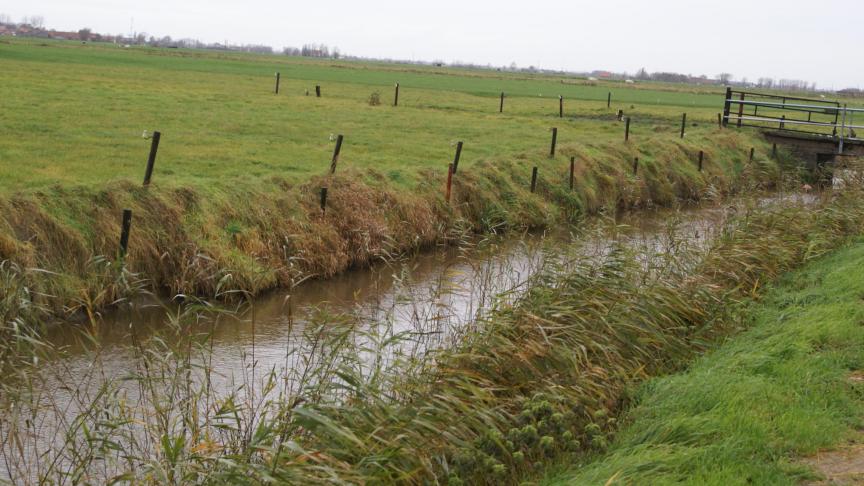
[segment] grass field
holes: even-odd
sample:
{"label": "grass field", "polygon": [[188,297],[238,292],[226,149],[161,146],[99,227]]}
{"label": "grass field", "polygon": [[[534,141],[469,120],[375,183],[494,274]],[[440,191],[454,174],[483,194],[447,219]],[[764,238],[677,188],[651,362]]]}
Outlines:
{"label": "grass field", "polygon": [[[699,361],[687,372],[656,379],[642,386],[635,408],[625,417],[628,422],[604,457],[548,477],[544,485],[583,484],[779,484],[792,484],[819,477],[801,459],[823,449],[849,450],[848,443],[862,443],[860,429],[864,409],[860,373],[864,364],[864,329],[860,326],[864,311],[861,301],[864,285],[858,270],[864,262],[864,242],[854,244],[781,279],[764,300],[752,307],[752,328]],[[852,448],[858,452],[847,457],[848,464],[860,464],[861,447]],[[855,477],[841,477],[828,484],[851,484]]]}
{"label": "grass field", "polygon": [[[155,180],[159,184],[191,186],[255,184],[276,174],[295,182],[326,171],[333,146],[331,134],[343,133],[346,138],[342,161],[345,166],[376,169],[393,183],[409,187],[418,181],[418,168],[443,167],[452,158],[454,141],[465,140],[464,167],[469,168],[475,161],[516,153],[544,156],[548,150],[551,126],[559,127],[559,144],[595,144],[623,139],[623,125],[613,120],[618,108],[633,117],[632,136],[635,144],[660,134],[675,135],[682,112],[687,111],[693,136],[713,132],[722,102],[722,88],[654,87],[627,88],[621,83],[591,85],[582,80],[451,69],[312,60],[281,57],[143,48],[124,49],[113,45],[24,41],[0,42],[0,83],[5,87],[0,118],[5,134],[0,143],[0,191],[40,188],[54,183],[96,185],[120,178],[140,181],[149,146],[141,133],[158,129],[163,134]],[[400,82],[400,107],[391,107],[395,82]],[[282,74],[280,96],[273,95],[274,72]],[[498,113],[498,94],[503,90],[507,95],[504,115]],[[558,95],[565,96],[565,119],[558,119]],[[381,93],[381,106],[370,106],[367,101],[372,92]],[[314,84],[322,84],[323,98],[314,98]],[[606,95],[613,92],[612,109],[606,109]]]}
{"label": "grass field", "polygon": [[[128,208],[135,214],[126,267],[142,274],[161,292],[211,293],[219,279],[230,274],[232,287],[253,291],[288,285],[301,273],[328,276],[352,266],[364,265],[388,252],[412,250],[450,239],[454,232],[541,226],[575,220],[600,210],[670,204],[727,194],[746,184],[754,187],[775,185],[779,175],[768,145],[752,131],[720,130],[715,120],[722,101],[721,88],[591,82],[556,76],[195,51],[0,38],[0,84],[4,89],[0,107],[0,259],[54,272],[51,284],[31,284],[66,308],[70,301],[109,302],[118,295],[109,290],[115,277],[93,269],[93,261],[116,259],[121,210]],[[163,134],[151,188],[140,189],[150,143],[142,134],[158,130]],[[444,185],[457,140],[465,143],[451,203],[444,202]],[[332,178],[328,172],[336,134],[346,136],[337,172]],[[615,120],[618,108],[633,118],[629,143],[624,143],[624,123]],[[318,192],[329,185],[326,219],[320,214]],[[549,157],[552,126],[559,130],[556,157]],[[533,166],[540,168],[537,193],[528,191]],[[574,189],[568,186],[569,157],[576,157]],[[688,113],[687,137],[679,139],[681,114]],[[400,83],[400,106],[392,106],[394,83]],[[705,172],[697,170],[698,152],[705,151]],[[276,71],[281,73],[280,95],[273,94]],[[558,95],[564,96],[564,119],[558,117]],[[499,94],[506,93],[504,114],[498,113]],[[379,91],[382,104],[370,106],[369,97]],[[756,164],[747,164],[750,147],[756,147]],[[322,85],[323,97],[313,96],[316,83]],[[605,107],[608,92],[614,93],[612,107]],[[634,157],[639,157],[638,175],[632,171]],[[39,282],[49,274],[31,276]]]}

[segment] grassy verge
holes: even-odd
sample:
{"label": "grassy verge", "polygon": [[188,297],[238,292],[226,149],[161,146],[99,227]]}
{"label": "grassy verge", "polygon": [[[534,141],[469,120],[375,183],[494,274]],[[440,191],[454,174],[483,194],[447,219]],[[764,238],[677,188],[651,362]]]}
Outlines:
{"label": "grassy verge", "polygon": [[746,324],[753,328],[729,340],[722,347],[697,361],[688,371],[646,382],[637,394],[636,405],[627,415],[627,423],[604,456],[545,479],[544,484],[787,484],[814,478],[813,472],[801,464],[799,458],[838,445],[850,438],[859,440],[864,408],[861,381],[850,380],[850,374],[864,368],[864,306],[861,301],[864,290],[860,269],[864,263],[864,241],[858,239],[855,244],[812,262],[801,270],[786,275],[767,293],[766,298],[748,309]]}

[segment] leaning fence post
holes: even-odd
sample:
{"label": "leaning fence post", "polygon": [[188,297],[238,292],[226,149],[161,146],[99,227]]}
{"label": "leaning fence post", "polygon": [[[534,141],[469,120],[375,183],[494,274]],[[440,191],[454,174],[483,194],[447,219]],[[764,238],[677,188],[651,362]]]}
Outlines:
{"label": "leaning fence post", "polygon": [[161,132],[157,131],[154,131],[152,136],[151,145],[144,177],[143,186],[145,187],[149,186],[152,176],[155,164],[159,144],[161,137]]}
{"label": "leaning fence post", "polygon": [[400,86],[398,82],[396,83],[395,84],[395,89],[394,102],[394,106],[398,106],[399,96],[399,88]]}
{"label": "leaning fence post", "polygon": [[280,73],[276,71],[275,91],[275,94],[278,95],[279,93],[280,77]]}
{"label": "leaning fence post", "polygon": [[129,236],[131,228],[132,211],[129,209],[124,209],[122,213],[122,219],[120,239],[120,259],[124,258],[126,255],[128,250]]}
{"label": "leaning fence post", "polygon": [[503,113],[504,101],[505,93],[502,91],[500,95],[499,112],[499,113]]}
{"label": "leaning fence post", "polygon": [[549,157],[553,158],[555,157],[555,153],[557,140],[557,135],[558,131],[557,127],[554,127],[550,130],[552,130],[552,135],[550,153]]}
{"label": "leaning fence post", "polygon": [[322,215],[326,214],[326,205],[327,201],[328,189],[327,187],[321,187],[320,190],[320,206],[322,213]]}
{"label": "leaning fence post", "polygon": [[531,193],[535,193],[537,180],[538,171],[538,167],[534,166],[532,170],[531,184],[530,189]]}
{"label": "leaning fence post", "polygon": [[637,157],[634,158],[633,167],[633,174],[635,177],[638,173],[638,168],[639,158]]}
{"label": "leaning fence post", "polygon": [[332,158],[331,162],[331,166],[330,170],[331,174],[335,174],[337,164],[339,156],[341,151],[341,147],[343,142],[343,135],[339,134],[337,137],[336,144]]}
{"label": "leaning fence post", "polygon": [[458,169],[458,165],[461,157],[461,153],[463,148],[463,144],[462,140],[457,142],[455,157],[454,155],[453,167],[453,171],[454,175],[456,173]]}
{"label": "leaning fence post", "polygon": [[570,160],[569,184],[569,187],[571,191],[574,189],[574,185],[575,165],[575,156],[572,156]]}
{"label": "leaning fence post", "polygon": [[625,123],[625,142],[629,141],[630,127],[631,119],[630,117],[626,117]]}
{"label": "leaning fence post", "polygon": [[449,204],[451,197],[451,193],[452,183],[454,171],[454,164],[450,163],[448,166],[448,173],[446,187],[445,198],[447,203]]}
{"label": "leaning fence post", "polygon": [[698,170],[701,172],[703,169],[703,163],[704,155],[704,151],[700,150],[699,153],[698,166]]}
{"label": "leaning fence post", "polygon": [[316,85],[315,88],[316,93],[316,97],[320,98],[321,96],[321,89],[320,85]]}
{"label": "leaning fence post", "polygon": [[563,95],[559,95],[559,118],[563,118]]}
{"label": "leaning fence post", "polygon": [[687,115],[685,112],[682,117],[681,127],[680,132],[680,138],[684,139],[685,133],[686,121]]}

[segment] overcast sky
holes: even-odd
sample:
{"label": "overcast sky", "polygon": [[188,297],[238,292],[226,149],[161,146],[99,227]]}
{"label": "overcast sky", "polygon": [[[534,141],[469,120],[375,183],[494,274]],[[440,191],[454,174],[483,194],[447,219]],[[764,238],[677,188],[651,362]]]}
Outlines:
{"label": "overcast sky", "polygon": [[159,37],[194,38],[207,42],[260,43],[278,48],[320,42],[353,55],[423,60],[469,61],[481,64],[535,66],[554,69],[627,71],[633,73],[643,66],[650,71],[671,71],[712,77],[723,71],[752,80],[764,76],[814,81],[822,88],[864,87],[864,0],[550,0],[544,1],[438,0],[419,2],[383,0],[0,0],[0,11],[17,20],[30,15],[43,15],[47,27],[70,31],[87,26],[100,33],[129,33],[131,29]]}

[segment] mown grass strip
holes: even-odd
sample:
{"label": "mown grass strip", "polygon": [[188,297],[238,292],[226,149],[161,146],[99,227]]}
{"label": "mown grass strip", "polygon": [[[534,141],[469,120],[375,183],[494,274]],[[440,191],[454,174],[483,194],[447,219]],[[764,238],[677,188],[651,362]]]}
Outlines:
{"label": "mown grass strip", "polygon": [[864,368],[864,282],[859,271],[864,263],[864,239],[783,277],[762,302],[753,305],[747,312],[747,324],[753,327],[703,358],[686,372],[651,380],[640,387],[636,405],[628,415],[629,425],[624,427],[606,455],[585,465],[570,465],[566,471],[549,475],[543,484],[791,484],[818,476],[799,459],[823,449],[837,447],[849,440],[861,440],[859,429],[864,411],[862,382],[850,379],[850,374]]}

